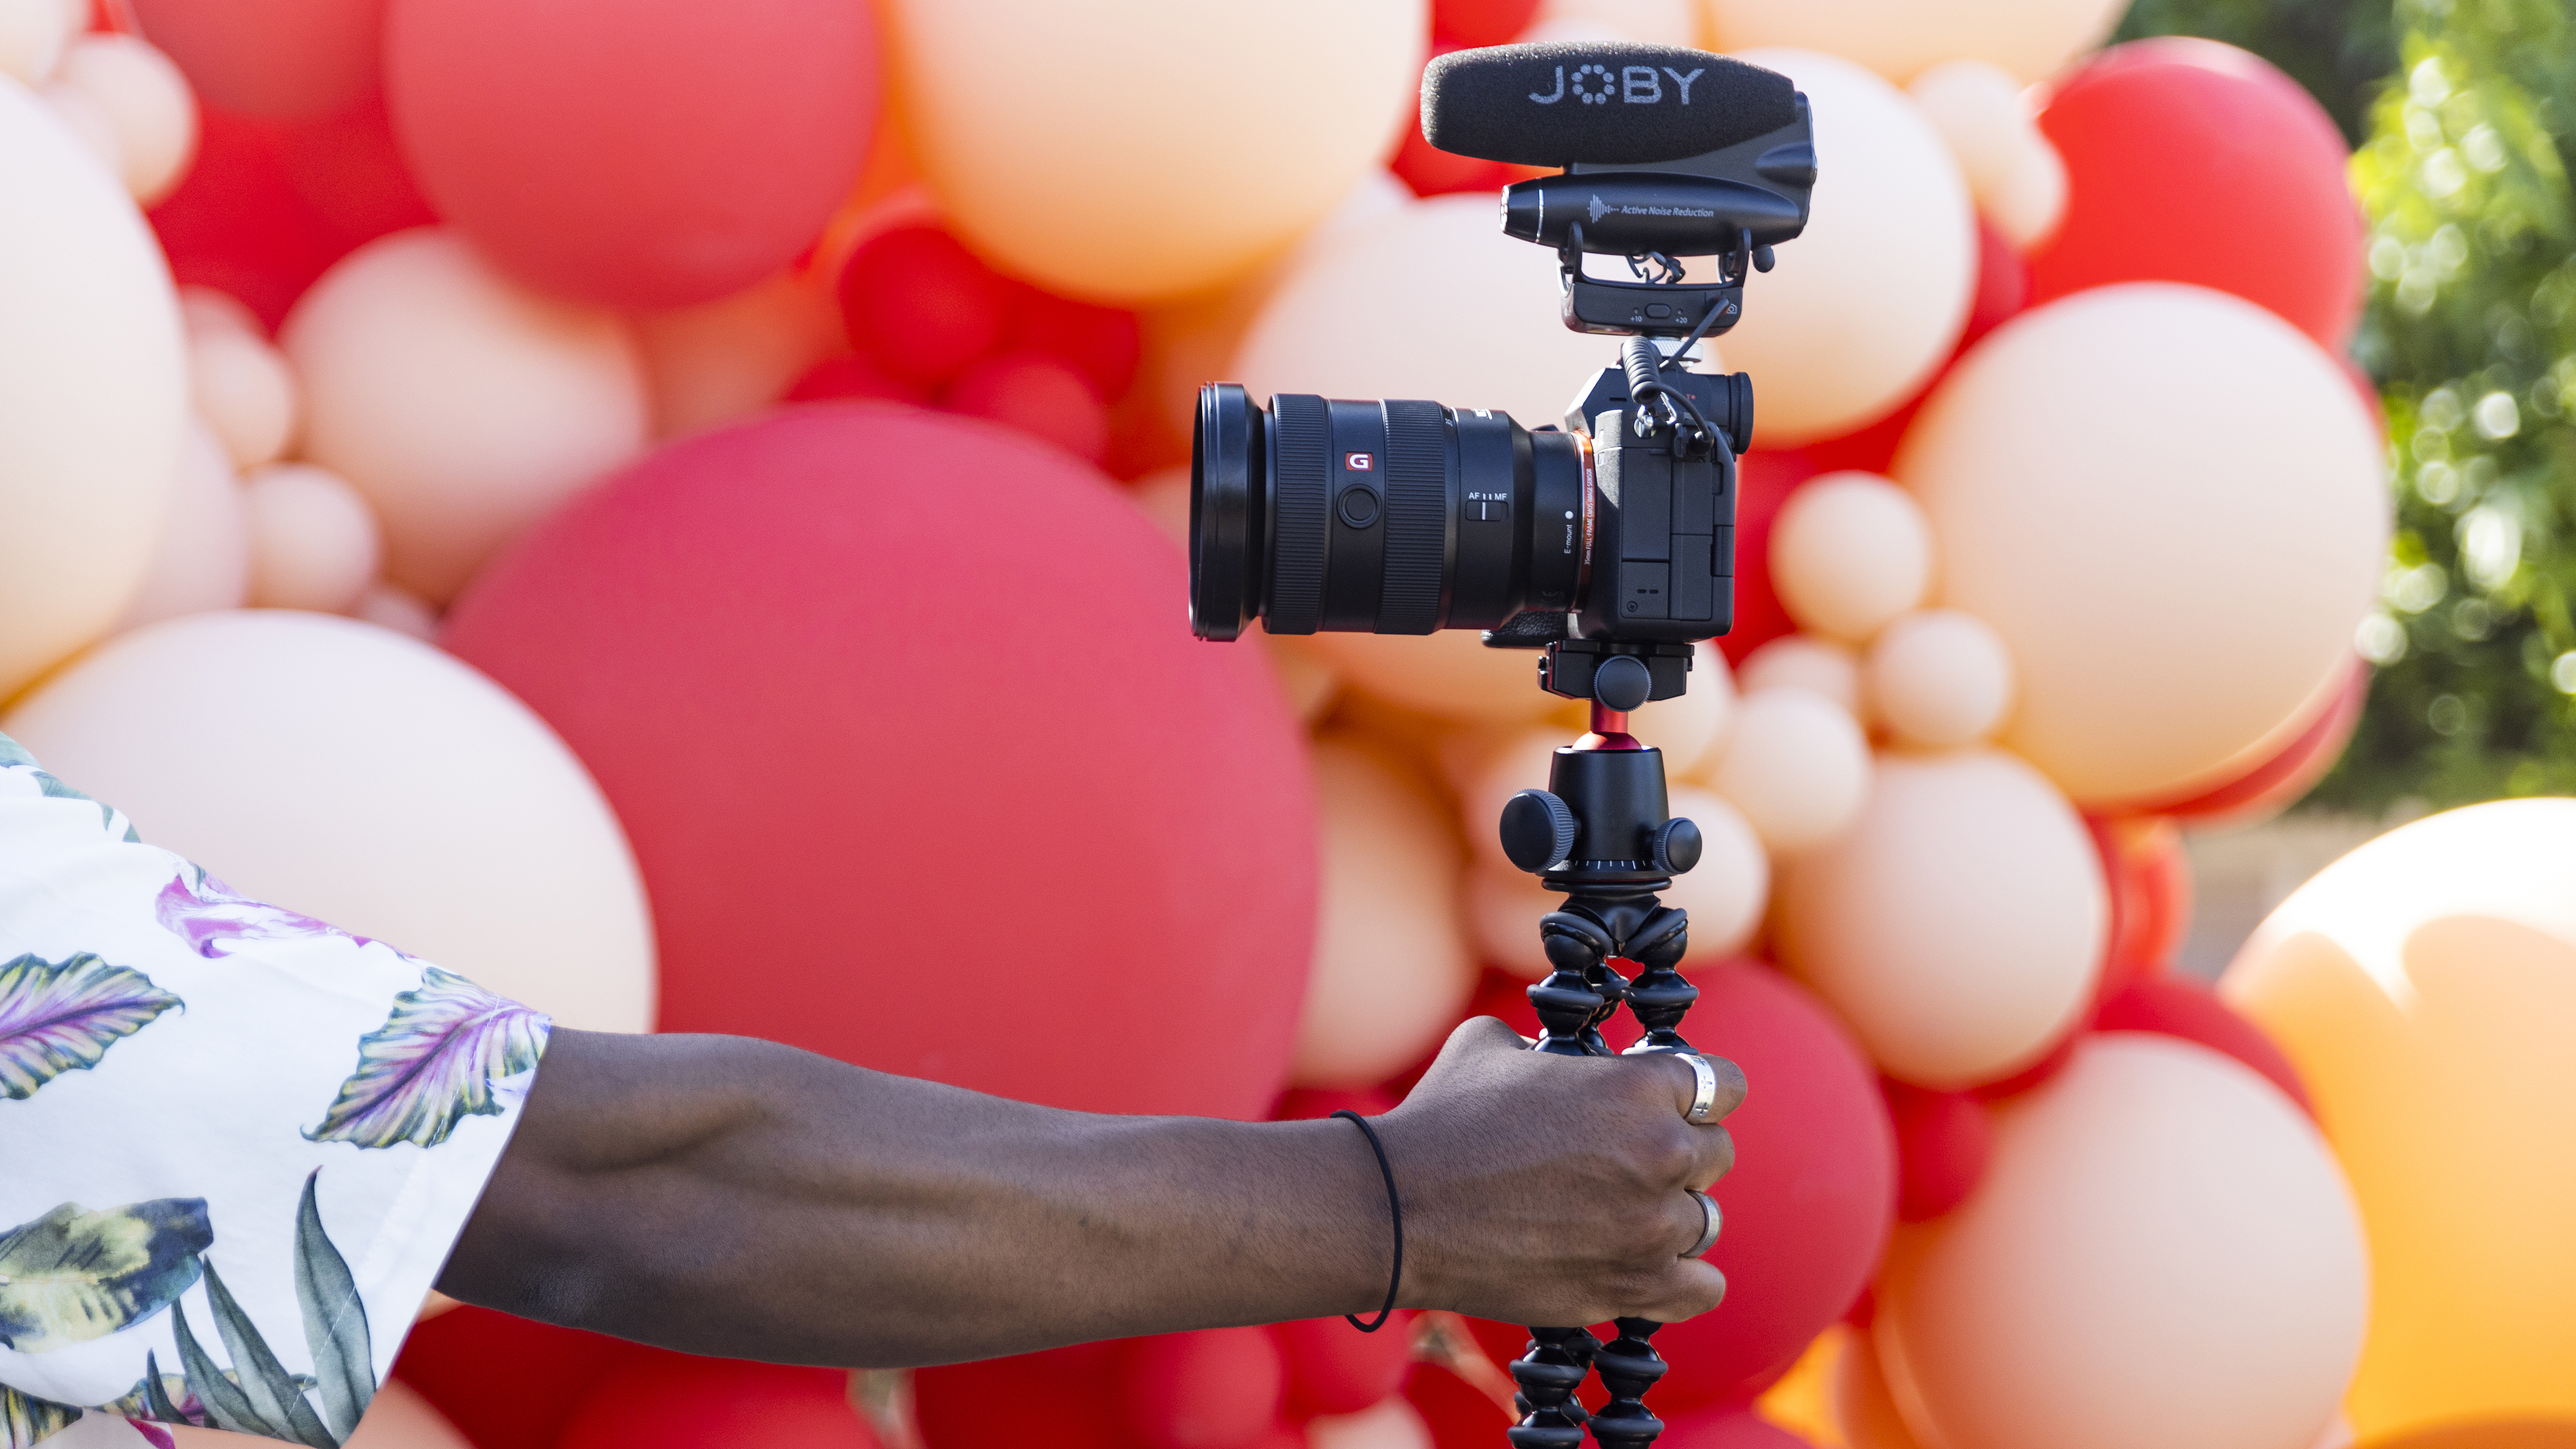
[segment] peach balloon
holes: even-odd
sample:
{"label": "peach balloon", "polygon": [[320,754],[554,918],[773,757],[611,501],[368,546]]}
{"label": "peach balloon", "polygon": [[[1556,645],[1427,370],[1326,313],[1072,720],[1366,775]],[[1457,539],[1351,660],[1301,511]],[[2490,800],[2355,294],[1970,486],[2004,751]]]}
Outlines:
{"label": "peach balloon", "polygon": [[1817,847],[1837,836],[1859,815],[1871,791],[1872,767],[1866,738],[1850,713],[1831,699],[1802,688],[1774,688],[1749,693],[1739,706],[1733,731],[1708,783],[1740,811],[1764,844],[1773,851],[1794,852]]}
{"label": "peach balloon", "polygon": [[275,461],[289,449],[299,422],[300,401],[295,377],[283,355],[258,334],[228,326],[190,327],[188,342],[189,379],[197,412],[213,428],[235,468],[249,468]]}
{"label": "peach balloon", "polygon": [[1475,630],[1444,630],[1425,636],[1330,632],[1294,637],[1294,645],[1321,662],[1350,687],[1405,708],[1451,720],[1496,723],[1527,721],[1551,715],[1566,702],[1539,689],[1534,654],[1528,651],[1484,648]]}
{"label": "peach balloon", "polygon": [[41,84],[52,75],[68,42],[85,24],[87,7],[83,0],[0,0],[0,73],[31,86]]}
{"label": "peach balloon", "polygon": [[1744,318],[1724,338],[1725,364],[1757,379],[1756,447],[1786,447],[1846,433],[1881,419],[1919,390],[1951,352],[1969,313],[1978,266],[1978,244],[1970,195],[1948,148],[1917,105],[1885,80],[1845,60],[1805,50],[1752,50],[1739,58],[1787,74],[1811,100],[1816,149],[1823,169],[1804,234],[1778,248],[1776,268],[1746,284]]}
{"label": "peach balloon", "polygon": [[220,443],[201,422],[189,428],[178,478],[144,582],[110,632],[118,633],[180,615],[239,608],[248,590],[247,527],[243,495]]}
{"label": "peach balloon", "polygon": [[123,158],[115,120],[97,98],[79,89],[57,83],[46,86],[38,93],[61,123],[79,140],[84,150],[110,174],[122,180]]}
{"label": "peach balloon", "polygon": [[1747,695],[1783,688],[1803,689],[1830,700],[1857,718],[1867,704],[1860,681],[1860,659],[1847,644],[1811,635],[1791,634],[1768,641],[1747,655],[1736,675],[1741,689]]}
{"label": "peach balloon", "polygon": [[1698,786],[1675,784],[1668,789],[1668,813],[1692,821],[1702,835],[1703,853],[1696,867],[1675,877],[1661,898],[1665,904],[1686,910],[1689,917],[1689,943],[1684,962],[1708,963],[1742,951],[1759,928],[1770,896],[1771,867],[1763,845],[1742,813],[1718,794]]}
{"label": "peach balloon", "polygon": [[1541,0],[1534,17],[1534,27],[1582,23],[1632,41],[1694,48],[1700,41],[1699,0]]}
{"label": "peach balloon", "polygon": [[1991,735],[2002,723],[2011,706],[2015,687],[2013,661],[1999,636],[1979,619],[1957,610],[1937,609],[1909,613],[1892,622],[1873,642],[1864,660],[1863,681],[1872,716],[1899,745],[1941,749],[1967,744]]}
{"label": "peach balloon", "polygon": [[1507,802],[1521,790],[1548,788],[1556,750],[1572,744],[1578,736],[1551,726],[1532,726],[1458,744],[1453,753],[1459,757],[1449,772],[1457,799],[1459,824],[1480,863],[1502,868],[1512,868],[1500,845],[1499,822]]}
{"label": "peach balloon", "polygon": [[1914,78],[1906,88],[1949,144],[1979,209],[2011,242],[2026,250],[2045,238],[2061,219],[2065,196],[2063,164],[2022,99],[2022,82],[1992,63],[1976,59],[1959,59],[1938,63]]}
{"label": "peach balloon", "polygon": [[365,501],[345,480],[325,469],[307,464],[286,464],[261,469],[248,477],[245,492],[250,528],[251,602],[258,607],[346,613],[359,605],[374,577],[383,552],[376,519]]}
{"label": "peach balloon", "polygon": [[2000,1079],[2036,1061],[2074,1024],[2090,999],[2105,941],[2108,907],[2100,866],[2084,822],[2046,780],[2016,757],[1992,749],[1929,756],[1882,755],[1859,818],[1832,843],[1786,863],[1776,934],[1783,964],[1817,991],[1853,1030],[1885,1074],[1919,1086],[1949,1091]]}
{"label": "peach balloon", "polygon": [[1303,1440],[1308,1449],[1434,1449],[1435,1439],[1419,1411],[1400,1393],[1383,1398],[1376,1406],[1351,1414],[1317,1416],[1306,1423]]}
{"label": "peach balloon", "polygon": [[1925,1443],[1993,1449],[2306,1449],[2329,1429],[2359,1351],[2371,1295],[2360,1222],[2333,1153],[2295,1104],[2250,1068],[2193,1042],[2118,1031],[2085,1038],[2062,1074],[1995,1113],[1990,1166],[1973,1196],[1938,1224],[1902,1230],[1879,1280],[1875,1339],[1904,1418]]}
{"label": "peach balloon", "polygon": [[829,291],[793,274],[780,274],[736,294],[697,306],[641,315],[634,322],[650,385],[656,434],[675,437],[746,417],[775,404],[810,366],[846,348],[839,311]]}
{"label": "peach balloon", "polygon": [[581,764],[529,709],[461,661],[417,641],[352,620],[294,611],[234,611],[177,618],[116,638],[60,672],[17,704],[0,725],[64,778],[128,813],[145,839],[198,863],[246,894],[394,944],[582,1029],[640,1032],[651,1024],[655,979],[651,920],[633,859],[617,821]]}
{"label": "peach balloon", "polygon": [[1648,703],[1629,713],[1630,734],[1664,753],[1668,778],[1695,778],[1713,766],[1732,727],[1737,700],[1732,673],[1722,652],[1711,642],[1697,644],[1686,693],[1676,698]]}
{"label": "peach balloon", "polygon": [[1706,0],[1712,46],[1728,52],[1750,46],[1792,46],[1827,52],[1868,67],[1891,80],[1903,83],[1938,62],[1965,57],[1992,62],[2026,83],[2044,79],[2073,56],[2105,40],[2127,7],[2127,0],[1983,0],[1972,6],[1924,4],[1921,0],[1800,0],[1792,5],[1773,0]]}
{"label": "peach balloon", "polygon": [[258,317],[247,305],[228,293],[202,284],[190,284],[179,287],[177,292],[184,328],[191,339],[208,332],[235,330],[265,340],[268,332]]}
{"label": "peach balloon", "polygon": [[1544,914],[1563,909],[1564,895],[1547,890],[1536,876],[1506,864],[1478,859],[1469,871],[1461,907],[1473,944],[1482,962],[1533,982],[1550,974],[1552,967],[1542,947],[1538,923]]}
{"label": "peach balloon", "polygon": [[1501,234],[1491,194],[1460,194],[1418,202],[1313,255],[1306,266],[1283,281],[1250,327],[1225,376],[1246,386],[1260,402],[1279,391],[1331,397],[1432,399],[1453,407],[1503,410],[1527,427],[1559,424],[1565,409],[1601,368],[1617,363],[1615,339],[1568,332],[1558,319],[1560,287],[1553,253]]}
{"label": "peach balloon", "polygon": [[1887,1386],[1882,1366],[1870,1334],[1854,1333],[1834,1362],[1831,1378],[1831,1419],[1847,1449],[1924,1449],[1905,1421]]}
{"label": "peach balloon", "polygon": [[1441,806],[1427,788],[1382,751],[1353,737],[1326,736],[1315,745],[1313,761],[1320,816],[1321,896],[1313,966],[1290,1071],[1296,1085],[1351,1088],[1381,1081],[1434,1049],[1472,994],[1476,972],[1458,916],[1461,858]]}
{"label": "peach balloon", "polygon": [[2065,214],[2070,184],[2063,158],[2054,145],[2042,139],[2042,143],[2022,151],[2009,172],[1982,206],[1988,219],[2008,239],[2026,251],[2036,249],[2053,237]]}
{"label": "peach balloon", "polygon": [[129,193],[142,205],[151,206],[176,187],[193,159],[199,135],[195,98],[184,76],[169,57],[138,36],[108,33],[84,35],[74,40],[64,53],[53,84],[75,89],[97,103],[110,122],[116,137],[121,177]]}
{"label": "peach balloon", "polygon": [[365,591],[351,615],[364,621],[425,642],[435,642],[440,622],[439,614],[416,595],[398,586],[378,581]]}
{"label": "peach balloon", "polygon": [[[2382,439],[2338,361],[2264,308],[2214,291],[2161,282],[2091,288],[2021,315],[1981,342],[1950,374],[1909,429],[1891,471],[1924,503],[1943,562],[1937,598],[1991,624],[2019,667],[2020,700],[2000,742],[2034,762],[2088,810],[2196,792],[2272,755],[2330,702],[2383,571],[2389,516]],[[2173,453],[2166,417],[2193,419],[2189,456]]]}
{"label": "peach balloon", "polygon": [[1863,642],[1898,615],[1922,603],[1933,574],[1933,548],[1929,524],[1916,500],[1889,480],[1871,473],[1845,470],[1818,477],[1790,493],[1776,516],[1769,541],[1769,575],[1787,613],[1803,630],[1850,642]]}
{"label": "peach balloon", "polygon": [[452,231],[421,228],[380,238],[335,265],[298,303],[280,332],[284,349],[305,384],[306,458],[344,476],[369,498],[384,525],[388,576],[437,603],[452,599],[492,551],[646,442],[646,381],[628,328],[614,316],[541,298],[505,280]]}
{"label": "peach balloon", "polygon": [[1171,0],[1111,0],[1075,6],[1044,0],[898,0],[886,6],[895,95],[926,178],[962,237],[1002,266],[1056,292],[1125,305],[1203,293],[1256,268],[1328,213],[1353,181],[1379,162],[1411,119],[1429,31],[1426,0],[1315,0],[1284,10]]}
{"label": "peach balloon", "polygon": [[2576,799],[2524,799],[2470,806],[2414,822],[2359,847],[2296,890],[2252,935],[2220,981],[2221,996],[2267,1030],[2293,1061],[2355,1190],[2371,1244],[2375,1309],[2347,1411],[2366,1445],[2454,1421],[2576,1418],[2576,1247],[2565,1227],[2576,1208],[2576,1013]]}
{"label": "peach balloon", "polygon": [[0,319],[0,518],[0,700],[111,627],[137,592],[158,541],[180,469],[188,412],[182,333],[169,274],[157,244],[129,197],[40,99],[14,82],[0,82]]}

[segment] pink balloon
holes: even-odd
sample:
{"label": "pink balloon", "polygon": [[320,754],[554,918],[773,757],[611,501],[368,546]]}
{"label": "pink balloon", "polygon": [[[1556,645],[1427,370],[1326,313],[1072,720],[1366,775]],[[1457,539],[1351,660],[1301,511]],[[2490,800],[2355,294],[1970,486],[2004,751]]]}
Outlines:
{"label": "pink balloon", "polygon": [[135,18],[149,40],[170,55],[206,101],[241,114],[269,119],[311,119],[338,110],[363,96],[376,85],[385,0],[130,0]]}
{"label": "pink balloon", "polygon": [[397,133],[433,204],[511,272],[546,291],[614,306],[665,307],[705,301],[745,287],[795,258],[860,175],[878,106],[877,41],[867,6],[835,0],[396,0],[386,15],[386,87]]}

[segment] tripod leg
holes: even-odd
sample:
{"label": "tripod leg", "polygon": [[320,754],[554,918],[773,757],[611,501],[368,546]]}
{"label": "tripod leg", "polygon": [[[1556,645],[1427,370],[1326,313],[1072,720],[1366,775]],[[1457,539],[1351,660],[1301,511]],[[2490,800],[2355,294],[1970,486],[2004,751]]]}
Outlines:
{"label": "tripod leg", "polygon": [[1666,1373],[1668,1366],[1647,1340],[1663,1325],[1640,1317],[1615,1319],[1620,1337],[1599,1349],[1594,1360],[1611,1400],[1590,1418],[1590,1432],[1602,1449],[1645,1449],[1659,1436],[1665,1425],[1642,1401],[1642,1395]]}
{"label": "tripod leg", "polygon": [[1514,1402],[1525,1414],[1520,1423],[1506,1432],[1514,1449],[1579,1449],[1586,1411],[1573,1396],[1589,1372],[1599,1341],[1582,1328],[1531,1328],[1532,1338],[1524,1355],[1509,1366],[1519,1391]]}
{"label": "tripod leg", "polygon": [[1695,1050],[1678,1032],[1679,1023],[1700,993],[1674,968],[1687,948],[1687,914],[1678,908],[1658,907],[1629,939],[1627,957],[1645,966],[1624,996],[1645,1033],[1630,1053]]}
{"label": "tripod leg", "polygon": [[1617,1005],[1617,997],[1606,994],[1605,964],[1614,946],[1610,936],[1597,922],[1575,912],[1549,912],[1540,922],[1543,946],[1554,969],[1546,979],[1526,991],[1547,1033],[1534,1049],[1564,1056],[1607,1054],[1595,1047],[1597,1022]]}

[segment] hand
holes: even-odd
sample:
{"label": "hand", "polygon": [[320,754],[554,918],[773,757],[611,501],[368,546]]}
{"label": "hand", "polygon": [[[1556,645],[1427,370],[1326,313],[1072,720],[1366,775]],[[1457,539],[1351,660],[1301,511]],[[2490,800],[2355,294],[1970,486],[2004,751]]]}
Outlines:
{"label": "hand", "polygon": [[1724,1275],[1703,1261],[1679,1257],[1703,1231],[1702,1209],[1686,1190],[1707,1188],[1731,1168],[1734,1152],[1730,1134],[1715,1122],[1741,1105],[1746,1083],[1734,1063],[1711,1057],[1721,1088],[1710,1126],[1684,1120],[1697,1080],[1687,1064],[1666,1055],[1579,1059],[1538,1053],[1500,1020],[1479,1017],[1458,1027],[1406,1103],[1378,1121],[1403,1199],[1407,1254],[1401,1302],[1520,1324],[1574,1327],[1628,1315],[1675,1322],[1714,1307],[1724,1297]]}

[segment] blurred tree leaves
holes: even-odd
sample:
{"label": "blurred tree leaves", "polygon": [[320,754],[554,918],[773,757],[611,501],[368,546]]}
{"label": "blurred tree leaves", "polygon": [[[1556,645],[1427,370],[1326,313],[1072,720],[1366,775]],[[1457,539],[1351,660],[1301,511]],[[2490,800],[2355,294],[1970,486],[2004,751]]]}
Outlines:
{"label": "blurred tree leaves", "polygon": [[2358,145],[2366,136],[2372,96],[2396,67],[2395,25],[2389,0],[2135,0],[2114,38],[2119,41],[2173,33],[2220,39],[2265,57],[2308,89],[2328,110],[2351,143]]}

